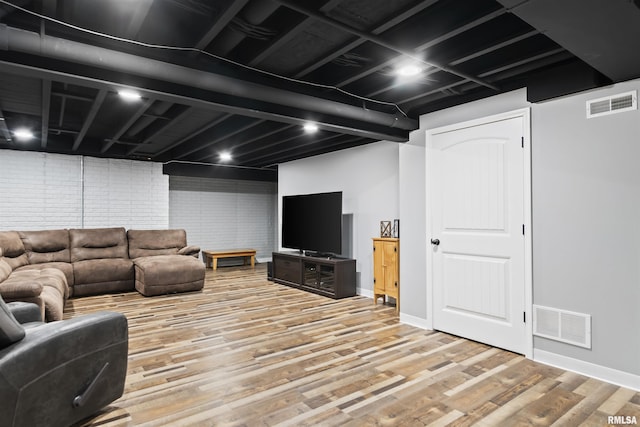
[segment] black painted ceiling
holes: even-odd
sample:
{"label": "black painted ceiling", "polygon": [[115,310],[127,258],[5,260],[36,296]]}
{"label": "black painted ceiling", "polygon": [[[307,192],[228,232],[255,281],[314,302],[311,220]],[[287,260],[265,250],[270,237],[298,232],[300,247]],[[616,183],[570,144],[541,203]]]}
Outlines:
{"label": "black painted ceiling", "polygon": [[[287,0],[38,0],[0,0],[0,148],[16,149],[169,162],[168,173],[188,173],[187,169],[203,171],[200,165],[219,164],[222,150],[232,153],[231,169],[265,172],[271,178],[279,163],[383,140],[405,142],[421,114],[525,86],[529,88],[529,99],[533,102],[640,76],[639,41],[640,16],[639,1],[623,0]],[[395,66],[410,60],[424,69],[420,78],[403,82],[394,74]],[[116,93],[122,87],[137,88],[143,96],[138,102],[124,102]],[[12,132],[20,126],[32,128],[36,137],[30,142],[18,142]],[[317,122],[320,130],[307,135],[301,127],[307,121]]]}

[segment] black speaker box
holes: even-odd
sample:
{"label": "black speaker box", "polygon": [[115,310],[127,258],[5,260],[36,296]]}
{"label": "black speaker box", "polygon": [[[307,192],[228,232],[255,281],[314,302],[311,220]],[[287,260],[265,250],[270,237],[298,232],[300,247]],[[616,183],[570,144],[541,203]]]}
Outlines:
{"label": "black speaker box", "polygon": [[267,279],[272,281],[273,279],[273,265],[271,261],[268,261],[267,264]]}

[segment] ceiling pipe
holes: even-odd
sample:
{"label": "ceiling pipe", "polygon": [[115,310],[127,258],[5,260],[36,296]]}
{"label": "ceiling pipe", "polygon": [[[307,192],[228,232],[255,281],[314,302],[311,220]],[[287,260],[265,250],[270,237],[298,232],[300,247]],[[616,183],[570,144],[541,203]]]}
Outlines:
{"label": "ceiling pipe", "polygon": [[413,130],[418,129],[418,121],[398,113],[391,114],[342,103],[317,96],[313,96],[265,85],[244,81],[223,75],[194,69],[174,64],[59,38],[15,28],[0,23],[0,50],[12,51],[47,57],[72,63],[77,63],[109,70],[163,81],[246,99],[288,106],[296,109],[339,117],[396,129]]}

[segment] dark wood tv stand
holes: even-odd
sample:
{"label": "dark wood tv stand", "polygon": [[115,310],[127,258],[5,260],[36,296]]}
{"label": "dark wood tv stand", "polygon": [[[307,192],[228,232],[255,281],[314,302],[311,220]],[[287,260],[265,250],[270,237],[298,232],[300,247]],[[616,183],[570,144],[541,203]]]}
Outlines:
{"label": "dark wood tv stand", "polygon": [[290,286],[336,299],[356,295],[356,268],[354,259],[331,257],[308,256],[295,252],[273,252],[272,256],[273,266],[273,278],[274,282]]}

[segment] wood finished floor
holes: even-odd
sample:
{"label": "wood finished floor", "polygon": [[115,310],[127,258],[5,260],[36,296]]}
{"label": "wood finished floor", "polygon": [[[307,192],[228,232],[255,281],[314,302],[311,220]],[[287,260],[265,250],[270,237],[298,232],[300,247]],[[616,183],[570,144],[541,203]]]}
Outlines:
{"label": "wood finished floor", "polygon": [[264,265],[258,265],[255,271],[248,267],[229,267],[207,272],[204,292],[146,298],[136,293],[70,299],[64,313],[68,318],[105,309],[122,312],[128,317],[130,340],[128,376],[124,396],[81,426],[368,426],[473,426],[607,426],[607,415],[640,416],[640,393],[534,362],[518,355],[439,332],[423,330],[399,323],[392,307],[375,306],[370,298],[356,297],[337,301],[268,282]]}

